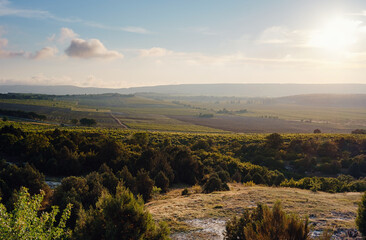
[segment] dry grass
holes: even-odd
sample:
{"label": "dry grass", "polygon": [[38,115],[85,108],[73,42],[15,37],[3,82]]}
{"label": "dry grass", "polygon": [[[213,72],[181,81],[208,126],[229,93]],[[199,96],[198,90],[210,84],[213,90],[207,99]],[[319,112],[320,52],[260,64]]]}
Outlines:
{"label": "dry grass", "polygon": [[182,188],[173,190],[153,201],[146,204],[147,208],[157,221],[165,220],[171,227],[173,232],[179,232],[195,229],[186,223],[188,220],[197,219],[227,219],[242,213],[245,208],[255,207],[257,203],[263,203],[272,206],[275,201],[280,200],[286,212],[297,214],[304,218],[310,215],[310,222],[313,226],[314,230],[331,229],[343,227],[346,228],[355,228],[355,220],[358,203],[361,198],[361,193],[339,193],[335,194],[320,192],[315,193],[307,190],[288,188],[281,188],[258,186],[245,186],[241,184],[230,184],[230,191],[224,192],[216,192],[209,194],[194,193],[198,190],[189,189],[191,193],[189,196],[181,196]]}

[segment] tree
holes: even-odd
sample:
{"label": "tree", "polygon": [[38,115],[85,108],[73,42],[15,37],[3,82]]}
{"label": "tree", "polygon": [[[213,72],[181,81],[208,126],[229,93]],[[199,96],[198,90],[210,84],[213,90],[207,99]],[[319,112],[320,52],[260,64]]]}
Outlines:
{"label": "tree", "polygon": [[355,134],[366,134],[366,129],[357,129],[355,130],[354,130],[350,133]]}
{"label": "tree", "polygon": [[169,180],[164,173],[165,172],[160,171],[155,178],[155,185],[160,188],[161,188],[163,193],[167,192],[169,185]]}
{"label": "tree", "polygon": [[165,240],[169,239],[169,230],[165,224],[156,225],[150,214],[145,210],[143,200],[140,198],[135,198],[131,192],[120,184],[116,188],[116,194],[112,195],[107,192],[104,192],[96,204],[96,209],[92,208],[85,212],[81,212],[78,224],[75,230],[75,238],[85,240],[104,240],[108,239],[112,240],[123,239]]}
{"label": "tree", "polygon": [[83,118],[79,120],[80,124],[84,126],[93,126],[97,125],[97,122],[93,119]]}
{"label": "tree", "polygon": [[357,218],[356,219],[356,224],[359,230],[362,234],[364,236],[366,236],[366,191],[363,196],[359,205]]}
{"label": "tree", "polygon": [[78,121],[79,123],[78,119],[72,119],[70,120],[71,124],[76,125],[77,125]]}
{"label": "tree", "polygon": [[3,204],[0,203],[0,239],[17,240],[39,240],[68,239],[72,233],[66,227],[66,222],[70,215],[72,205],[69,204],[62,214],[58,224],[56,226],[56,218],[59,212],[58,207],[53,205],[51,212],[42,212],[41,215],[38,214],[41,207],[41,203],[45,194],[42,190],[40,194],[31,197],[27,189],[23,187],[18,194],[16,203],[12,212],[8,212]]}
{"label": "tree", "polygon": [[271,148],[277,149],[281,147],[283,143],[283,139],[280,134],[277,133],[273,133],[269,135],[266,138],[266,144]]}
{"label": "tree", "polygon": [[312,132],[316,134],[321,133],[321,130],[320,129],[316,129]]}
{"label": "tree", "polygon": [[143,169],[142,169],[137,172],[136,180],[137,192],[142,195],[143,199],[145,202],[149,200],[151,197],[152,192],[154,184],[154,181],[149,177],[149,173],[147,172]]}

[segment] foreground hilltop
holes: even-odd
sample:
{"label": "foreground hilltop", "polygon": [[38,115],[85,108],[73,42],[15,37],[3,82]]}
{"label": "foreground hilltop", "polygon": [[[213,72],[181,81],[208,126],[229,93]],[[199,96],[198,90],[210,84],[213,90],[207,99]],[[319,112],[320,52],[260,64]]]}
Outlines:
{"label": "foreground hilltop", "polygon": [[300,215],[302,218],[309,217],[312,234],[312,236],[316,236],[325,230],[333,230],[335,239],[343,239],[348,232],[356,231],[355,218],[356,218],[358,203],[361,198],[361,193],[338,193],[312,192],[307,190],[249,185],[233,183],[229,184],[231,191],[215,192],[208,194],[204,194],[197,192],[197,186],[189,189],[190,196],[181,196],[182,188],[175,189],[164,195],[146,204],[147,208],[152,214],[156,220],[162,221],[167,221],[171,226],[173,232],[172,239],[223,239],[223,235],[225,230],[225,224],[227,220],[243,213],[244,209],[249,208],[254,208],[259,203],[269,204],[271,207],[277,200],[281,201],[285,211],[289,213]]}

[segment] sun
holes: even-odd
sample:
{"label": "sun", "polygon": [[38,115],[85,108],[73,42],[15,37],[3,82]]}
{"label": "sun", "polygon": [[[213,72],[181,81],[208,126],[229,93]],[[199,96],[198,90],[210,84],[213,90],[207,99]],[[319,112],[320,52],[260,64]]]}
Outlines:
{"label": "sun", "polygon": [[361,23],[361,22],[353,20],[346,19],[342,17],[338,17],[329,21],[323,26],[319,29],[313,32],[310,36],[309,42],[309,46],[314,47],[320,48],[332,51],[345,51],[357,42],[358,38],[358,33]]}

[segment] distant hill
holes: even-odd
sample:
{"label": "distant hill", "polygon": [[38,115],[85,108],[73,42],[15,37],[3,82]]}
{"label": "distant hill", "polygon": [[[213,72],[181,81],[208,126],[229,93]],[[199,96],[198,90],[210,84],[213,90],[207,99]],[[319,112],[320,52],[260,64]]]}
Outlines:
{"label": "distant hill", "polygon": [[366,94],[309,94],[305,95],[301,95],[282,97],[273,99],[272,103],[278,103],[291,104],[311,106],[332,107],[361,107],[366,108]]}
{"label": "distant hill", "polygon": [[181,85],[165,85],[146,87],[122,88],[118,89],[108,88],[85,88],[73,86],[46,86],[24,85],[6,85],[0,86],[0,93],[6,93],[10,92],[15,93],[28,93],[51,94],[61,95],[70,94],[94,94],[111,93],[130,94],[148,92],[153,93],[188,96],[224,96],[247,97],[280,97],[305,94],[366,94],[366,84],[185,84]]}

